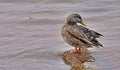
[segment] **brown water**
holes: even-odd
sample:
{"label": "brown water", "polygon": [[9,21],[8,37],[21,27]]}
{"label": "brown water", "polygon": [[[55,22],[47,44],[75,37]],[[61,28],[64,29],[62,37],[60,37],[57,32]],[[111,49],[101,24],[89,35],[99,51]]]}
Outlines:
{"label": "brown water", "polygon": [[0,0],[0,52],[0,70],[69,70],[70,67],[64,64],[63,60],[60,58],[59,54],[65,50],[72,48],[73,47],[71,47],[65,43],[60,35],[60,29],[62,24],[68,15],[72,13],[78,13],[82,16],[88,27],[101,33],[105,36],[99,40],[103,42],[104,46],[104,48],[97,49],[95,48],[90,51],[92,51],[92,55],[96,58],[96,62],[91,63],[87,63],[87,66],[97,68],[95,69],[102,70],[119,70],[120,68],[120,0],[90,0],[86,1],[80,0],[41,0],[19,0],[21,1],[13,0]]}

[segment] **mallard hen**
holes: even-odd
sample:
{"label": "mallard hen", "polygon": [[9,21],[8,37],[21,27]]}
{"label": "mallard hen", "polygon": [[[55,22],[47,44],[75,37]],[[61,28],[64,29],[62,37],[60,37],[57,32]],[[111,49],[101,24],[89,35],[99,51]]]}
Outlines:
{"label": "mallard hen", "polygon": [[[98,47],[99,46],[103,47],[103,45],[95,38],[98,38],[102,36],[103,36],[103,35],[99,33],[94,31],[87,28],[85,24],[84,24],[80,15],[78,14],[72,14],[68,16],[66,21],[63,25],[61,31],[62,36],[66,42],[70,45],[75,47],[75,49],[73,49],[69,52],[72,53],[80,51],[79,52],[81,51],[81,47],[86,47],[86,48],[94,46]],[[78,25],[79,22],[80,25]]]}

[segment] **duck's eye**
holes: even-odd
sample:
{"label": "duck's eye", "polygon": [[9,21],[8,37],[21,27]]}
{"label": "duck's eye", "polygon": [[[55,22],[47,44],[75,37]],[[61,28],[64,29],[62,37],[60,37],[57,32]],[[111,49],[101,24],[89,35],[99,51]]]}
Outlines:
{"label": "duck's eye", "polygon": [[80,16],[76,16],[80,19],[82,18]]}
{"label": "duck's eye", "polygon": [[77,15],[73,17],[77,18],[81,19],[82,18],[78,15]]}

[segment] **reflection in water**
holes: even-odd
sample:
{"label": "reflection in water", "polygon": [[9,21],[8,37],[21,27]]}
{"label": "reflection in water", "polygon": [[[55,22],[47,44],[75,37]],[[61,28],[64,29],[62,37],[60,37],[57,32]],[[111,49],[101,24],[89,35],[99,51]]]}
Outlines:
{"label": "reflection in water", "polygon": [[[41,1],[37,0],[33,1],[32,0],[24,2],[23,0],[19,1],[15,0],[7,1],[0,0],[0,20],[1,18],[0,25],[0,69],[3,70],[33,70],[63,70],[69,70],[70,68],[69,66],[65,65],[61,58],[59,56],[60,52],[62,52],[71,48],[72,48],[64,42],[60,35],[60,29],[62,24],[68,15],[72,13],[79,13],[83,18],[86,23],[90,29],[96,30],[104,35],[104,39],[100,39],[104,44],[104,48],[96,49],[97,48],[92,49],[92,53],[95,58],[97,61],[92,63],[88,63],[89,65],[87,66],[98,68],[98,70],[119,70],[120,68],[120,49],[119,45],[120,41],[120,23],[119,25],[120,19],[120,8],[120,1],[118,0],[113,1],[111,0],[83,1],[75,0],[77,1],[69,0],[63,0],[65,1],[60,0],[54,1],[56,0],[47,1],[49,0]],[[30,16],[33,19],[29,19]]]}

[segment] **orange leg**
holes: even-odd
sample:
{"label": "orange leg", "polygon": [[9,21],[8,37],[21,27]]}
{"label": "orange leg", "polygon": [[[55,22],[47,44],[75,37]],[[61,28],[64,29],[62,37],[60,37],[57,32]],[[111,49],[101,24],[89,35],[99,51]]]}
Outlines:
{"label": "orange leg", "polygon": [[70,53],[73,53],[77,52],[77,47],[74,48],[76,49],[72,49],[71,48]]}
{"label": "orange leg", "polygon": [[81,48],[77,48],[77,51],[80,52],[81,52]]}
{"label": "orange leg", "polygon": [[75,49],[71,49],[70,52],[71,53],[81,52],[81,48],[79,48],[75,47]]}

